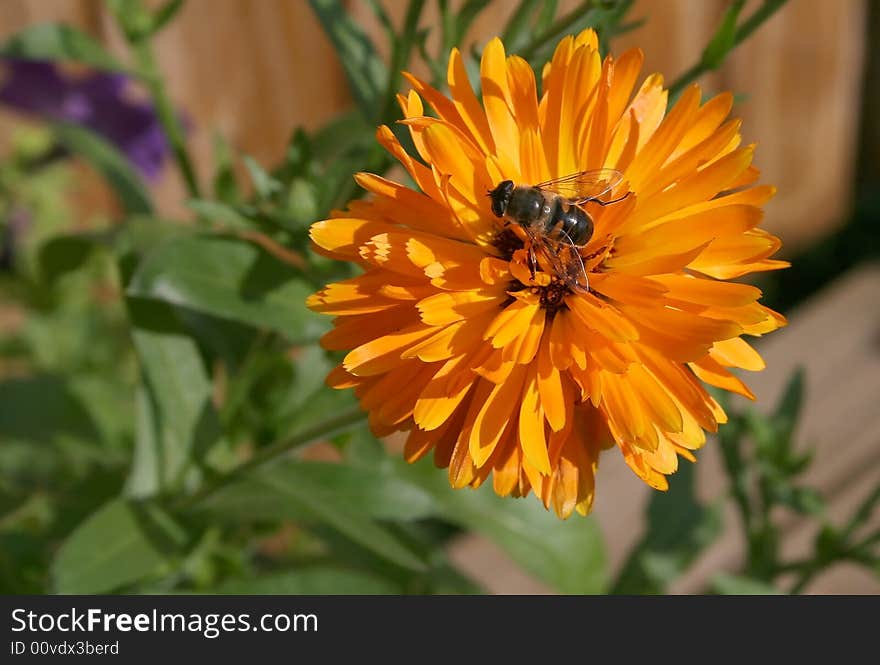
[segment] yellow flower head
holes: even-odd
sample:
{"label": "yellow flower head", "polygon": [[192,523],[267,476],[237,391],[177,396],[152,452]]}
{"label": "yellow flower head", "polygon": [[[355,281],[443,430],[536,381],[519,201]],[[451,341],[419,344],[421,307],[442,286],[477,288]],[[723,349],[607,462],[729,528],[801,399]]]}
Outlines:
{"label": "yellow flower head", "polygon": [[[740,147],[739,120],[726,120],[733,98],[727,92],[702,103],[699,87],[688,88],[668,114],[662,76],[650,75],[633,95],[643,58],[638,49],[601,61],[594,31],[563,39],[543,72],[540,98],[532,68],[518,56],[506,56],[500,39],[489,42],[481,61],[481,102],[469,84],[461,54],[453,49],[448,66],[449,97],[409,74],[413,91],[399,99],[418,157],[407,154],[386,125],[378,129],[378,140],[405,167],[420,191],[365,172],[356,181],[373,196],[310,229],[318,252],[362,266],[362,276],[329,285],[309,299],[311,309],[336,316],[334,329],[321,340],[325,348],[349,352],[327,379],[334,388],[354,388],[377,436],[406,431],[405,457],[412,462],[433,451],[435,465],[448,470],[452,487],[478,486],[491,476],[497,494],[523,496],[531,491],[561,517],[590,511],[600,450],[616,446],[634,472],[653,488],[664,489],[681,456],[688,459],[727,416],[702,383],[753,397],[748,389],[728,368],[763,369],[763,360],[741,336],[764,334],[785,324],[783,317],[758,303],[758,288],[724,280],[788,265],[771,259],[781,241],[757,227],[774,187],[752,185],[759,173],[751,166],[753,146]],[[572,288],[544,251],[535,261],[532,236],[494,214],[487,193],[506,180],[525,186],[593,169],[615,169],[623,176],[606,198],[624,198],[607,206],[593,200],[580,204],[595,226],[587,243],[576,247],[590,288]],[[435,114],[425,115],[423,100]]]}

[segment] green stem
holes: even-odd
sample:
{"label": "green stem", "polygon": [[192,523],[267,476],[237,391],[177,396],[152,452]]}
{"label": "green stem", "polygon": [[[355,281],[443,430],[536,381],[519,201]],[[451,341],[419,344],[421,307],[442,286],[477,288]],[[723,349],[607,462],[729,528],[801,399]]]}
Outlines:
{"label": "green stem", "polygon": [[262,448],[249,459],[225,474],[209,482],[196,492],[181,499],[173,504],[173,508],[180,510],[187,509],[209,497],[219,490],[237,480],[247,473],[295,449],[345,430],[363,421],[367,415],[356,407],[314,425],[292,436]]}
{"label": "green stem", "polygon": [[183,128],[180,119],[175,111],[166,91],[163,79],[156,63],[149,37],[145,37],[135,41],[129,38],[129,44],[135,56],[139,70],[155,107],[159,120],[170,145],[177,164],[187,188],[189,196],[193,198],[200,198],[199,188],[194,169],[186,146]]}
{"label": "green stem", "polygon": [[874,489],[874,490],[863,502],[858,508],[851,519],[842,532],[841,538],[847,541],[856,530],[870,519],[878,503],[880,503],[880,485]]}
{"label": "green stem", "polygon": [[[388,153],[377,143],[373,147],[362,168],[356,170],[380,175],[383,175],[391,166],[393,162]],[[365,193],[357,184],[353,175],[343,183],[332,207],[337,208],[347,205],[351,200]]]}
{"label": "green stem", "polygon": [[529,62],[539,49],[552,41],[556,41],[554,38],[563,33],[585,16],[586,14],[594,9],[593,2],[587,1],[559,19],[548,28],[535,37],[519,51],[518,55]]}
{"label": "green stem", "polygon": [[778,567],[778,572],[787,572],[798,570],[802,572],[788,593],[794,595],[801,593],[818,573],[828,568],[837,562],[849,560],[859,562],[863,562],[859,554],[866,550],[875,543],[880,541],[880,531],[867,536],[858,543],[844,547],[827,559],[794,562]]}
{"label": "green stem", "polygon": [[[740,434],[731,432],[720,435],[719,440],[722,452],[722,457],[725,471],[731,483],[731,492],[741,517],[751,553],[752,533],[751,507],[748,494],[747,480],[743,468],[743,464],[738,446]],[[731,422],[728,427],[738,427],[737,423]]]}
{"label": "green stem", "polygon": [[[734,48],[744,41],[759,27],[783,6],[788,0],[765,0],[763,4],[747,19],[736,29],[733,45],[725,56],[732,52]],[[676,99],[683,89],[702,75],[719,67],[723,64],[723,60],[714,66],[707,63],[703,58],[688,69],[669,87],[669,99]]]}
{"label": "green stem", "polygon": [[393,46],[388,73],[388,83],[385,95],[385,102],[379,117],[379,122],[386,124],[391,122],[397,117],[394,112],[396,101],[396,95],[400,87],[401,71],[408,63],[413,49],[416,43],[416,33],[424,5],[424,0],[413,0],[410,4],[400,34],[393,39]]}

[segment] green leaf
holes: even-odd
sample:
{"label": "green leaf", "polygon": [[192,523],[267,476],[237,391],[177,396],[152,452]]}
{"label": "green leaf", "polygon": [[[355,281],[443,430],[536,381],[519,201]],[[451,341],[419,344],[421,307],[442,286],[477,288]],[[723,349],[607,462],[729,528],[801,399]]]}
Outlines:
{"label": "green leaf", "polygon": [[150,28],[150,34],[155,35],[170,23],[176,16],[184,4],[184,0],[167,0],[153,15]]}
{"label": "green leaf", "polygon": [[232,580],[215,588],[212,592],[221,594],[272,595],[375,595],[398,594],[402,591],[399,586],[388,580],[365,572],[328,565],[315,565],[287,572],[266,575],[251,579]]}
{"label": "green leaf", "polygon": [[290,184],[285,203],[285,214],[288,227],[292,230],[305,229],[319,217],[319,205],[317,191],[313,184],[304,178],[294,178]]}
{"label": "green leaf", "polygon": [[52,286],[61,276],[78,269],[86,263],[96,249],[110,244],[110,233],[102,232],[76,233],[53,236],[40,246],[38,257],[40,272],[44,280]]}
{"label": "green leaf", "polygon": [[556,14],[558,7],[558,0],[545,0],[538,15],[533,28],[534,32],[542,32],[550,26]]}
{"label": "green leaf", "polygon": [[324,163],[332,162],[354,149],[363,151],[371,148],[375,140],[373,134],[374,129],[356,109],[339,115],[320,128],[309,138],[302,135],[294,135],[288,150],[288,161],[298,167],[297,174],[302,174],[306,163],[312,158]]}
{"label": "green leaf", "polygon": [[249,156],[242,158],[249,173],[256,192],[259,198],[264,199],[268,199],[282,188],[280,183],[276,180],[267,172],[263,168],[256,160]]}
{"label": "green leaf", "polygon": [[462,41],[466,33],[476,18],[489,4],[490,0],[467,0],[450,12],[448,0],[441,0],[441,16],[443,24],[443,30],[444,40],[442,52],[442,58],[446,58],[450,49],[454,46],[463,46]]}
{"label": "green leaf", "polygon": [[[370,478],[368,473],[340,465],[337,470],[326,464],[288,461],[248,473],[244,478],[219,491],[200,505],[223,519],[292,519],[325,524],[362,546],[403,567],[415,570],[424,570],[424,563],[389,531],[369,518],[371,511],[382,517],[420,515],[419,502],[424,505],[426,499],[404,485],[383,484],[388,479]],[[401,504],[411,500],[416,506],[408,514],[406,505],[396,505],[395,495],[399,495]]]}
{"label": "green leaf", "polygon": [[711,587],[714,592],[723,595],[781,595],[782,592],[766,582],[743,576],[724,574],[718,574],[712,578]]}
{"label": "green leaf", "polygon": [[11,36],[0,47],[0,56],[33,60],[55,60],[72,61],[106,70],[125,71],[126,67],[108,52],[90,36],[69,25],[58,23],[44,23],[30,26]]}
{"label": "green leaf", "polygon": [[825,510],[825,502],[822,496],[817,490],[807,487],[793,487],[785,483],[773,485],[773,493],[772,498],[774,502],[783,505],[800,514],[819,515]]}
{"label": "green leaf", "polygon": [[507,51],[515,54],[521,46],[525,45],[532,31],[532,23],[533,15],[538,7],[541,7],[542,15],[546,18],[547,7],[550,5],[551,19],[555,10],[554,3],[541,0],[520,0],[519,5],[508,20],[501,37]]}
{"label": "green leaf", "polygon": [[824,563],[832,561],[838,558],[844,546],[843,539],[843,534],[830,524],[824,524],[816,535],[815,540],[815,550],[817,554],[817,559],[819,563]]}
{"label": "green leaf", "polygon": [[232,229],[252,229],[255,225],[251,223],[249,219],[236,210],[233,206],[215,200],[195,199],[188,200],[186,205],[200,216],[210,221],[224,225]]}
{"label": "green leaf", "polygon": [[772,417],[773,424],[778,436],[784,441],[790,441],[799,418],[805,398],[805,369],[801,366],[792,374]]}
{"label": "green leaf", "polygon": [[142,0],[105,0],[105,4],[125,34],[129,42],[136,43],[146,39],[151,33],[153,22],[153,18]]}
{"label": "green leaf", "polygon": [[694,487],[695,475],[693,466],[682,462],[676,474],[671,478],[670,489],[666,492],[654,492],[647,510],[647,531],[631,553],[610,592],[619,594],[665,593],[672,582],[687,569],[703,550],[711,544],[720,532],[721,520],[719,509],[702,506],[697,500]]}
{"label": "green leaf", "polygon": [[0,534],[0,592],[6,595],[47,594],[45,575],[49,562],[46,544],[41,534],[37,535],[25,529],[14,530],[6,528]]}
{"label": "green leaf", "polygon": [[705,66],[711,69],[718,68],[736,44],[737,22],[746,0],[734,0],[727,9],[720,25],[712,39],[707,45],[702,55],[702,61]]}
{"label": "green leaf", "polygon": [[168,516],[154,506],[137,504],[116,499],[101,508],[80,524],[60,548],[52,565],[51,571],[55,592],[63,594],[87,594],[104,593],[133,584],[158,571],[184,543],[185,534]]}
{"label": "green leaf", "polygon": [[168,474],[163,467],[163,439],[157,409],[151,389],[143,382],[137,387],[135,407],[135,445],[130,470],[125,487],[125,496],[133,498],[146,498],[159,493],[162,489]]}
{"label": "green leaf", "polygon": [[329,463],[294,460],[284,460],[264,469],[253,472],[244,479],[225,488],[209,500],[212,509],[237,520],[250,519],[257,515],[269,519],[302,519],[313,514],[307,505],[300,502],[285,503],[289,496],[289,487],[310,488],[311,500],[322,503],[337,503],[349,506],[351,511],[370,518],[403,521],[420,519],[436,514],[437,510],[433,498],[420,487],[385,473],[377,473],[371,468],[341,463]]}
{"label": "green leaf", "polygon": [[863,501],[852,515],[845,529],[845,535],[850,535],[870,520],[880,502],[880,484],[873,489],[873,490]]}
{"label": "green leaf", "polygon": [[129,214],[152,214],[152,203],[139,175],[121,152],[108,141],[87,129],[73,124],[57,123],[53,127],[56,140],[72,153],[82,157],[104,176],[117,195],[123,207]]}
{"label": "green leaf", "polygon": [[100,439],[100,433],[87,409],[72,391],[67,381],[61,377],[50,375],[36,375],[28,377],[9,379],[0,383],[0,440],[7,444],[12,440],[32,443],[51,444],[74,440],[94,446]]}
{"label": "green leaf", "polygon": [[[193,461],[198,461],[220,435],[219,420],[211,401],[212,385],[197,345],[181,326],[173,308],[164,303],[128,297],[127,302],[132,323],[134,342],[142,369],[145,395],[140,397],[138,423],[138,450],[128,489],[139,496],[180,483]],[[143,450],[148,445],[158,446],[154,451]],[[159,473],[149,482],[152,473]]]}
{"label": "green leaf", "polygon": [[270,255],[256,245],[243,240],[213,236],[193,236],[173,240],[160,246],[148,255],[137,269],[128,286],[128,295],[159,300],[257,327],[275,330],[293,341],[314,339],[326,329],[326,323],[306,308],[304,301],[313,289],[303,280],[300,272]]}
{"label": "green leaf", "polygon": [[482,534],[504,550],[526,570],[562,593],[581,594],[600,593],[606,586],[606,560],[601,534],[595,519],[575,517],[565,521],[560,520],[532,497],[520,499],[498,497],[490,487],[454,490],[449,486],[447,473],[435,468],[429,459],[410,465],[395,459],[393,467],[395,476],[410,481],[431,495],[437,504],[441,516],[460,526]]}
{"label": "green leaf", "polygon": [[382,105],[389,74],[387,69],[368,36],[350,15],[343,3],[339,0],[310,0],[310,4],[337,51],[339,60],[344,69],[353,95],[362,113],[371,120],[376,119]]}
{"label": "green leaf", "polygon": [[232,148],[223,136],[218,131],[214,136],[214,153],[215,171],[213,181],[213,189],[215,198],[226,204],[233,205],[239,202],[240,194],[234,168],[234,160]]}

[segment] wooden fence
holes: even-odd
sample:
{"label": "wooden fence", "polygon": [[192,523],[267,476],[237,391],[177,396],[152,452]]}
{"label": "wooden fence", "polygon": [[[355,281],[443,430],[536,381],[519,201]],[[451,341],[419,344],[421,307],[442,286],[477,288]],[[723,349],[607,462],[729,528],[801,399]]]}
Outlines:
{"label": "wooden fence", "polygon": [[[764,181],[779,185],[779,195],[768,207],[768,227],[784,239],[787,252],[813,242],[844,221],[850,200],[860,95],[866,4],[863,0],[830,3],[823,0],[793,0],[740,49],[721,71],[701,80],[708,92],[729,88],[744,95],[735,112],[743,117],[745,140],[760,142],[756,162],[764,174]],[[198,168],[203,177],[209,165],[212,131],[217,130],[229,138],[236,147],[268,162],[278,158],[293,126],[316,127],[350,104],[345,80],[334,52],[305,0],[188,0],[181,16],[157,41],[160,64],[169,77],[172,96],[194,122],[193,141]],[[638,44],[646,53],[646,71],[662,71],[669,82],[697,59],[726,5],[726,0],[638,0],[631,16],[648,18],[644,26],[614,43],[615,51]],[[100,0],[3,0],[0,15],[0,38],[35,22],[67,20],[90,32],[118,52],[123,49]],[[483,42],[497,30],[516,3],[498,1],[485,11],[467,36],[467,42]],[[183,190],[171,171],[158,186],[163,210],[174,210]],[[381,32],[364,0],[348,0],[349,10],[381,41]],[[392,17],[400,18],[407,4],[402,0],[384,0]],[[9,118],[4,118],[0,131],[8,129]],[[754,0],[746,8],[747,13],[759,3]],[[573,3],[563,0],[562,11]]]}

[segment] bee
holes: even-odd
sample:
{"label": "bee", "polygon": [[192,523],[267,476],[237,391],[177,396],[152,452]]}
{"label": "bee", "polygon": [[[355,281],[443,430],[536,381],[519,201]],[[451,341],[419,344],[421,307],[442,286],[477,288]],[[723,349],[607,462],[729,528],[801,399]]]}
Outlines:
{"label": "bee", "polygon": [[592,218],[583,206],[592,201],[604,207],[623,200],[631,193],[610,201],[599,200],[622,181],[624,175],[616,169],[603,168],[578,172],[534,185],[516,185],[510,180],[504,180],[487,193],[491,201],[491,210],[496,217],[505,219],[505,224],[518,224],[526,233],[529,239],[529,263],[533,281],[537,267],[536,248],[546,258],[559,279],[574,291],[585,292],[589,291],[589,282],[580,249],[588,243],[593,234],[594,226]]}

